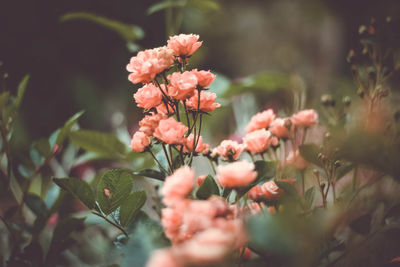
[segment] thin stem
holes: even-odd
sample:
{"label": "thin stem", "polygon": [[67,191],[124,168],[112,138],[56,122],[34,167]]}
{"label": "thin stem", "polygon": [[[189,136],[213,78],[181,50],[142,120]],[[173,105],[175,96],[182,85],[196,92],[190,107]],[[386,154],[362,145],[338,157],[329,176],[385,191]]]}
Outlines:
{"label": "thin stem", "polygon": [[200,114],[199,125],[199,129],[197,137],[197,140],[195,145],[196,149],[199,142],[201,135],[202,122],[202,118],[203,114]]}
{"label": "thin stem", "polygon": [[168,156],[168,154],[164,143],[162,143],[162,146],[166,159],[167,160],[170,172],[168,173],[172,173],[172,165]]}
{"label": "thin stem", "polygon": [[185,112],[187,122],[187,126],[190,127],[190,121],[188,111],[187,112],[186,100],[183,100],[183,104]]}
{"label": "thin stem", "polygon": [[127,233],[121,226],[115,223],[110,220],[105,216],[97,212],[93,212],[93,214],[98,216],[102,218],[109,223],[120,230],[128,239],[129,237]]}
{"label": "thin stem", "polygon": [[[171,163],[171,167],[173,167],[173,158],[171,146],[169,143],[168,147]],[[173,169],[172,171],[174,171]]]}
{"label": "thin stem", "polygon": [[305,183],[304,174],[304,170],[302,170],[301,173],[302,189],[302,195],[304,195],[305,191]]}
{"label": "thin stem", "polygon": [[148,151],[154,159],[160,168],[161,169],[166,173],[169,173],[162,165],[158,160],[154,154],[153,154],[151,150],[148,150]]}
{"label": "thin stem", "polygon": [[308,128],[306,127],[305,126],[303,133],[302,139],[302,143],[300,144],[304,144],[306,137]]}
{"label": "thin stem", "polygon": [[264,160],[265,162],[265,158],[263,153],[260,153],[260,155],[263,161]]}
{"label": "thin stem", "polygon": [[215,169],[213,161],[210,159],[209,160],[210,164],[214,174],[216,174],[216,169]]}
{"label": "thin stem", "polygon": [[179,107],[179,102],[177,102],[175,103],[176,115],[177,119],[180,123],[181,119],[180,121]]}

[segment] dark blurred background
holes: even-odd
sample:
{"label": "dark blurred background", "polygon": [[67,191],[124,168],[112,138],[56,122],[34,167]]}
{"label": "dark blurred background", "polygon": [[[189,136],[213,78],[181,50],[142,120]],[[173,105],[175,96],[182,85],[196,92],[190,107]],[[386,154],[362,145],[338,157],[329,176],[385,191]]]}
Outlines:
{"label": "dark blurred background", "polygon": [[[82,109],[87,111],[81,120],[82,127],[110,132],[116,114],[124,115],[130,128],[141,115],[135,107],[132,97],[136,87],[128,82],[125,67],[134,53],[128,50],[125,42],[116,33],[88,21],[72,21],[60,22],[60,17],[69,12],[85,11],[141,27],[145,34],[144,38],[136,43],[142,48],[151,48],[166,44],[165,19],[164,12],[147,15],[146,10],[157,1],[121,0],[2,0],[0,6],[0,48],[1,74],[8,73],[5,85],[13,91],[22,77],[27,73],[31,76],[18,126],[22,130],[18,146],[22,147],[34,139],[47,136],[73,114]],[[193,9],[185,10],[181,32],[199,34],[204,42],[195,59],[196,67],[212,70],[234,80],[264,70],[298,73],[303,77],[309,90],[319,93],[334,90],[342,82],[351,83],[351,73],[345,59],[348,50],[358,44],[357,30],[360,24],[368,23],[371,17],[383,20],[388,16],[398,17],[400,13],[400,0],[376,0],[324,0],[281,0],[277,1],[257,0],[223,0],[217,1],[221,6],[220,10],[203,12]]]}

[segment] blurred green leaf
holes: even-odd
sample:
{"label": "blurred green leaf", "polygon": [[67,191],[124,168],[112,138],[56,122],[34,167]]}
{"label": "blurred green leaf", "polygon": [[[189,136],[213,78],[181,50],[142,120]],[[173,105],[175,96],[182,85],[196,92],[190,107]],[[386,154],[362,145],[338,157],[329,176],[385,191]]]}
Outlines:
{"label": "blurred green leaf", "polygon": [[211,175],[208,175],[203,182],[199,189],[197,190],[196,195],[197,198],[200,199],[206,200],[207,199],[212,195],[217,195],[218,197],[220,193],[219,188],[214,179]]}
{"label": "blurred green leaf", "polygon": [[42,138],[33,143],[32,148],[38,151],[41,156],[45,158],[47,158],[51,153],[52,152],[50,144],[48,140],[44,138]]}
{"label": "blurred green leaf", "polygon": [[266,72],[262,72],[257,74],[246,77],[237,82],[232,83],[230,87],[225,94],[224,97],[231,97],[245,92],[258,91],[266,92],[271,93],[278,91],[277,90],[290,88],[290,76],[286,74],[282,73]]}
{"label": "blurred green leaf", "polygon": [[54,144],[61,145],[65,139],[69,134],[73,126],[84,113],[84,111],[82,110],[75,114],[65,122],[64,126],[56,131],[50,138],[50,140],[49,140],[52,147],[54,147]]}
{"label": "blurred green leaf", "polygon": [[299,194],[298,194],[297,190],[294,185],[288,182],[276,181],[275,180],[276,185],[283,190],[285,194],[284,193],[285,197],[287,197],[297,199],[299,198]]}
{"label": "blurred green leaf", "polygon": [[42,199],[37,195],[36,194],[28,193],[29,194],[25,195],[24,200],[25,203],[32,211],[34,213],[39,217],[47,217],[48,213],[48,211],[46,205]]}
{"label": "blurred green leaf", "polygon": [[163,172],[151,169],[146,169],[132,173],[135,175],[142,176],[155,179],[162,181],[164,181],[166,176]]}
{"label": "blurred green leaf", "polygon": [[116,210],[127,198],[130,194],[132,190],[133,184],[133,175],[129,172],[125,170],[119,169],[115,169],[107,171],[103,174],[97,187],[97,200],[103,213],[107,215]]}
{"label": "blurred green leaf", "polygon": [[315,194],[315,190],[316,190],[315,186],[312,187],[306,190],[305,195],[304,193],[304,198],[307,205],[308,210],[310,208],[311,208],[314,202]]}
{"label": "blurred green leaf", "polygon": [[203,11],[218,11],[220,8],[220,6],[216,1],[212,0],[189,0],[187,4],[187,6],[191,7],[196,8]]}
{"label": "blurred green leaf", "polygon": [[318,160],[318,155],[320,152],[320,151],[317,145],[313,144],[304,144],[299,147],[299,149],[300,155],[306,160],[309,162],[314,164],[318,166],[321,166],[321,163],[319,159]]}
{"label": "blurred green leaf", "polygon": [[120,224],[124,227],[129,224],[132,220],[138,213],[142,207],[145,203],[147,198],[146,195],[145,191],[135,191],[130,194],[122,204],[120,208],[120,212],[119,216]]}
{"label": "blurred green leaf", "polygon": [[16,100],[15,104],[18,109],[20,106],[27,87],[30,76],[31,75],[26,75],[19,84],[17,93]]}
{"label": "blurred green leaf", "polygon": [[88,183],[78,178],[54,178],[53,181],[59,186],[65,190],[69,192],[75,197],[78,199],[86,206],[90,209],[94,209],[95,207],[95,197],[94,193]]}
{"label": "blurred green leaf", "polygon": [[123,159],[126,153],[126,147],[116,136],[109,134],[88,130],[79,130],[77,131],[73,131],[68,134],[70,138],[72,143],[90,152],[94,152],[108,158],[116,158]]}
{"label": "blurred green leaf", "polygon": [[74,12],[72,13],[68,13],[60,17],[60,21],[62,22],[74,20],[85,20],[100,25],[113,31],[120,35],[121,38],[130,43],[132,43],[143,38],[144,34],[143,30],[138,26],[130,24],[126,24],[119,21],[114,20],[95,14],[84,12]]}
{"label": "blurred green leaf", "polygon": [[355,168],[355,165],[353,164],[345,164],[345,165],[338,167],[336,171],[336,179],[338,180],[345,176],[347,174]]}
{"label": "blurred green leaf", "polygon": [[183,7],[187,5],[187,0],[166,0],[159,2],[149,7],[147,11],[147,14],[150,15],[157,12],[161,11],[168,8]]}
{"label": "blurred green leaf", "polygon": [[6,106],[9,101],[10,97],[10,93],[9,91],[5,91],[0,94],[0,110],[1,110]]}

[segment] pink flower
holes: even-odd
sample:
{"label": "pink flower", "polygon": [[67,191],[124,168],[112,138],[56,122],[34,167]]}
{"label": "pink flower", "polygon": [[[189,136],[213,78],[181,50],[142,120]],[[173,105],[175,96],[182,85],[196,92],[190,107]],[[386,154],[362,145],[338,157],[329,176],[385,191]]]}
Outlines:
{"label": "pink flower", "polygon": [[145,109],[149,109],[158,106],[162,101],[162,94],[159,88],[152,84],[149,84],[145,85],[141,88],[134,94],[134,98],[137,104],[137,106]]}
{"label": "pink flower", "polygon": [[154,251],[153,251],[151,255],[150,260],[147,262],[146,267],[183,267],[185,266],[181,264],[178,259],[175,255],[172,249],[159,249]]}
{"label": "pink flower", "polygon": [[220,157],[221,156],[224,160],[228,160],[231,161],[235,160],[240,156],[243,151],[245,147],[243,144],[240,144],[235,141],[229,140],[225,140],[221,142],[221,143],[216,149],[216,151]]}
{"label": "pink flower", "polygon": [[169,68],[173,63],[174,59],[172,50],[164,46],[164,47],[155,48],[150,50],[140,51],[136,56],[131,58],[130,62],[126,68],[131,73],[128,78],[131,82],[135,84],[140,83],[148,83],[154,80],[155,76],[165,70]]}
{"label": "pink flower", "polygon": [[276,136],[281,138],[285,138],[289,137],[289,132],[286,121],[285,119],[277,118],[273,121],[272,121],[269,127],[269,131]]}
{"label": "pink flower", "polygon": [[166,116],[162,114],[156,114],[152,113],[151,115],[147,115],[139,122],[139,126],[141,126],[139,130],[149,136],[152,136],[154,132],[155,129],[157,128],[160,121],[162,119],[166,118]]}
{"label": "pink flower", "polygon": [[[162,102],[161,104],[156,107],[157,113],[160,113],[166,115],[171,115],[175,113],[174,110],[174,108],[172,107],[170,102],[169,102],[166,104]],[[168,106],[168,110],[167,108]]]}
{"label": "pink flower", "polygon": [[193,69],[191,72],[196,75],[196,76],[198,80],[198,85],[202,87],[207,87],[215,80],[216,76],[209,71],[206,71],[202,70],[198,71],[197,69]]}
{"label": "pink flower", "polygon": [[182,258],[187,262],[194,264],[207,264],[216,263],[224,259],[227,255],[232,249],[235,244],[235,237],[234,233],[221,230],[217,228],[211,228],[199,233],[192,239],[182,244],[177,251]]}
{"label": "pink flower", "polygon": [[246,128],[247,132],[251,132],[260,129],[264,129],[268,128],[271,123],[275,118],[276,116],[271,108],[267,110],[256,114],[251,118],[251,120],[247,126]]}
{"label": "pink flower", "polygon": [[131,147],[133,151],[138,152],[143,152],[147,146],[148,147],[150,144],[150,138],[144,133],[140,131],[137,131],[133,136],[131,142]]}
{"label": "pink flower", "polygon": [[310,127],[316,125],[318,122],[318,115],[315,110],[311,109],[307,109],[309,110],[303,110],[298,112],[293,115],[292,115],[291,119],[294,125],[299,126]]}
{"label": "pink flower", "polygon": [[179,235],[180,228],[183,222],[183,218],[180,211],[178,209],[172,208],[165,208],[161,210],[162,214],[161,223],[164,229],[166,235],[170,240],[174,241],[175,237]]}
{"label": "pink flower", "polygon": [[195,176],[194,171],[187,166],[183,166],[175,171],[174,173],[166,178],[160,193],[163,195],[163,202],[169,206],[184,198],[192,191],[194,183]]}
{"label": "pink flower", "polygon": [[203,183],[205,179],[206,179],[208,175],[206,173],[205,175],[201,175],[197,177],[196,182],[196,184],[199,188]]}
{"label": "pink flower", "polygon": [[185,141],[184,135],[188,128],[180,122],[178,122],[172,117],[167,118],[169,119],[164,119],[159,122],[158,126],[155,130],[153,134],[153,136],[162,141],[168,144],[183,144]]}
{"label": "pink flower", "polygon": [[[189,153],[193,151],[194,141],[194,134],[191,134],[187,137],[183,151],[185,153]],[[197,144],[195,150],[196,153],[201,153],[209,149],[209,145],[205,144],[203,144],[203,139],[200,135],[200,137],[196,136],[196,140]]]}
{"label": "pink flower", "polygon": [[[217,98],[216,94],[211,92],[201,91],[200,94],[200,110],[204,112],[210,112],[221,106],[219,103],[215,103],[216,98]],[[188,108],[193,110],[197,110],[199,106],[198,99],[198,90],[195,90],[195,91],[192,97],[191,97],[187,100],[186,104]]]}
{"label": "pink flower", "polygon": [[217,174],[216,178],[221,186],[231,188],[247,186],[257,178],[257,172],[253,170],[255,168],[254,164],[243,160],[225,165],[226,166],[221,165],[217,167]]}
{"label": "pink flower", "polygon": [[254,200],[258,200],[262,198],[263,196],[263,192],[261,188],[261,186],[257,185],[255,185],[255,186],[251,188],[248,192],[248,195],[250,199],[254,201]]}
{"label": "pink flower", "polygon": [[168,76],[168,78],[170,81],[170,85],[168,94],[172,97],[178,100],[184,100],[192,96],[198,83],[197,76],[192,73],[188,71],[186,71],[182,73],[176,72]]}
{"label": "pink flower", "polygon": [[282,195],[283,191],[276,185],[274,181],[269,181],[261,185],[261,190],[263,194],[264,197],[270,200],[276,200]]}
{"label": "pink flower", "polygon": [[297,169],[302,169],[306,168],[309,164],[303,157],[302,158],[298,150],[294,151],[296,152],[290,151],[286,160],[287,160],[287,163],[292,165]]}
{"label": "pink flower", "polygon": [[275,147],[278,143],[278,139],[277,138],[272,136],[270,132],[264,129],[259,129],[261,130],[256,130],[247,134],[243,139],[245,145],[247,150],[254,153],[261,153],[265,152],[270,145],[274,145]]}
{"label": "pink flower", "polygon": [[199,37],[198,35],[190,34],[179,34],[179,35],[171,37],[170,38],[167,42],[168,44],[168,48],[172,49],[174,52],[174,54],[184,56],[189,56],[193,54],[202,44],[202,42],[198,42]]}

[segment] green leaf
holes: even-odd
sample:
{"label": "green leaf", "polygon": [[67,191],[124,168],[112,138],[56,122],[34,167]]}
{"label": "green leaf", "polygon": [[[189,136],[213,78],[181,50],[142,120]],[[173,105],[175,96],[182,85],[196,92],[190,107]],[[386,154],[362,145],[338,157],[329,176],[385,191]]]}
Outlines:
{"label": "green leaf", "polygon": [[39,217],[47,217],[48,213],[48,211],[46,205],[42,199],[37,195],[35,194],[30,193],[26,195],[25,194],[24,201],[25,203],[32,211],[34,213]]}
{"label": "green leaf", "polygon": [[60,17],[60,21],[63,22],[74,20],[83,20],[91,22],[102,26],[113,31],[126,41],[129,42],[134,42],[143,38],[144,36],[144,31],[139,26],[131,24],[126,24],[119,21],[114,20],[95,14],[84,12],[75,12],[71,13],[68,13]]}
{"label": "green leaf", "polygon": [[165,0],[160,2],[159,2],[149,7],[147,11],[147,14],[150,15],[163,10],[169,8],[183,7],[187,5],[187,0]]}
{"label": "green leaf", "polygon": [[218,11],[220,8],[219,4],[216,2],[212,0],[189,0],[187,4],[188,7],[193,7],[203,11]]}
{"label": "green leaf", "polygon": [[37,140],[32,146],[33,149],[37,150],[37,151],[43,158],[47,158],[52,152],[50,144],[48,140],[44,138]]}
{"label": "green leaf", "polygon": [[199,189],[198,189],[196,193],[196,197],[199,199],[204,199],[202,200],[208,199],[211,195],[215,195],[219,196],[220,192],[219,193],[219,188],[214,179],[211,175],[208,175],[203,182]]}
{"label": "green leaf", "polygon": [[318,155],[320,152],[319,148],[314,144],[304,144],[299,147],[300,155],[306,160],[318,166],[321,166],[321,163],[319,159],[318,160]]}
{"label": "green leaf", "polygon": [[109,134],[88,130],[80,130],[74,131],[68,133],[72,143],[90,152],[96,153],[109,158],[124,158],[126,153],[126,147],[116,136]]}
{"label": "green leaf", "polygon": [[342,166],[341,166],[337,168],[336,173],[336,180],[338,180],[343,177],[348,173],[355,168],[355,165],[353,164],[347,164]]}
{"label": "green leaf", "polygon": [[[116,210],[127,198],[130,194],[133,186],[133,175],[129,172],[125,170],[119,169],[116,169],[107,171],[103,174],[97,187],[97,200],[103,213],[107,215]],[[107,194],[105,193],[107,190]]]}
{"label": "green leaf", "polygon": [[51,142],[52,146],[54,146],[54,144],[61,145],[65,139],[69,134],[73,126],[83,114],[85,112],[82,110],[75,114],[70,118],[67,120],[63,127],[59,129],[57,133],[53,133],[57,136],[56,137],[54,142]]}
{"label": "green leaf", "polygon": [[305,195],[304,193],[304,198],[306,202],[308,208],[311,208],[314,202],[315,194],[315,186],[312,187],[306,190]]}
{"label": "green leaf", "polygon": [[297,190],[294,185],[288,182],[276,181],[275,180],[276,185],[284,191],[286,197],[298,199],[299,198],[299,194],[298,194]]}
{"label": "green leaf", "polygon": [[352,221],[349,225],[351,229],[357,233],[362,235],[366,235],[370,232],[371,228],[371,224],[372,218],[370,214],[365,214]]}
{"label": "green leaf", "polygon": [[162,181],[164,181],[166,176],[163,172],[151,169],[146,169],[136,172],[132,173],[135,175],[142,176],[155,179]]}
{"label": "green leaf", "polygon": [[119,218],[121,226],[125,227],[127,225],[131,222],[133,218],[135,218],[138,213],[142,207],[145,203],[147,198],[146,195],[145,191],[134,191],[136,192],[132,192],[122,204],[120,208]]}
{"label": "green leaf", "polygon": [[75,197],[78,199],[86,206],[90,209],[94,209],[95,207],[95,197],[94,193],[88,183],[78,178],[54,178],[53,181],[59,186],[65,190],[69,192]]}
{"label": "green leaf", "polygon": [[26,75],[19,84],[18,87],[17,95],[15,104],[17,108],[19,108],[21,104],[23,97],[25,93],[26,89],[30,76],[28,75]]}
{"label": "green leaf", "polygon": [[10,97],[10,92],[8,91],[4,91],[4,92],[0,94],[0,110],[1,110],[6,106],[9,101]]}

